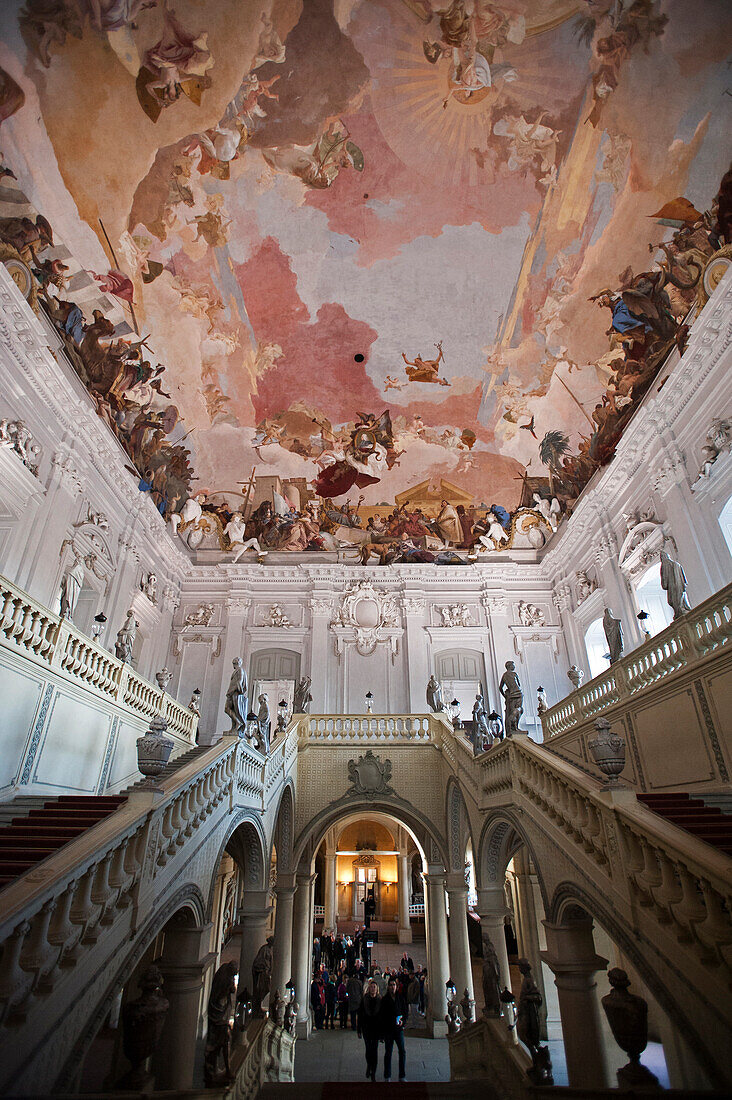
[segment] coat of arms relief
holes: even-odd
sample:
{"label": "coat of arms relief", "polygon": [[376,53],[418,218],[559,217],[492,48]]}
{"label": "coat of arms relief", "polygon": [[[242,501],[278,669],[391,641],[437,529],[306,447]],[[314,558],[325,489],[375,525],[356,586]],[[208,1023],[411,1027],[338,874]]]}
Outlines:
{"label": "coat of arms relief", "polygon": [[371,799],[381,795],[390,795],[394,793],[390,783],[392,775],[392,764],[390,760],[383,761],[370,750],[356,760],[351,759],[348,763],[349,782],[353,785],[347,793]]}

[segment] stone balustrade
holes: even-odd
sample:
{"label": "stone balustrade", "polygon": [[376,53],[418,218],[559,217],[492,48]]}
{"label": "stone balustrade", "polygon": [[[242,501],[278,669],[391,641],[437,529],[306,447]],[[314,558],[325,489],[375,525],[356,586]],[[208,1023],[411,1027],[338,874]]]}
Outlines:
{"label": "stone balustrade", "polygon": [[136,672],[82,633],[69,621],[50,611],[4,577],[0,577],[0,648],[62,675],[70,681],[146,720],[161,714],[168,722],[169,732],[190,743],[194,742],[199,717]]}
{"label": "stone balustrade", "polygon": [[334,715],[294,715],[300,744],[339,743],[343,744],[386,743],[435,744],[440,736],[439,731],[448,720],[435,714],[400,714]]}
{"label": "stone balustrade", "polygon": [[598,776],[588,744],[595,734],[594,720],[603,715],[627,741],[628,759],[624,778],[637,789],[651,791],[726,789],[732,773],[732,736],[727,714],[732,671],[732,585],[728,586],[585,684],[542,715],[545,742],[552,751]]}
{"label": "stone balustrade", "polygon": [[653,637],[544,713],[542,721],[546,741],[572,729],[583,719],[593,718],[651,685],[663,680],[683,669],[691,671],[708,656],[729,645],[732,635],[732,583]]}

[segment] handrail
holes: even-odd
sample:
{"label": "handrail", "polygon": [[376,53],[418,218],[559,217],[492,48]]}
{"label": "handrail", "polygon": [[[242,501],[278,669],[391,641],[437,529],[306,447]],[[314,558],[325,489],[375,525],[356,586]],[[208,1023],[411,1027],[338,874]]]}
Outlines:
{"label": "handrail", "polygon": [[159,715],[167,719],[169,731],[193,744],[198,724],[198,716],[78,630],[71,622],[52,612],[6,578],[0,575],[0,646],[80,683],[84,688],[127,708],[146,720]]}
{"label": "handrail", "polygon": [[514,799],[526,799],[534,813],[560,830],[564,839],[579,846],[593,862],[593,876],[605,879],[609,890],[618,875],[629,882],[639,905],[652,909],[659,922],[675,932],[680,942],[694,942],[718,972],[732,978],[732,961],[726,956],[732,937],[729,913],[732,909],[732,859],[647,809],[628,788],[614,792],[602,791],[598,782],[524,735],[514,736],[475,759],[484,774],[483,791],[488,795],[504,795],[508,784],[513,789]]}
{"label": "handrail", "polygon": [[542,719],[545,741],[573,728],[582,721],[590,719],[631,698],[642,690],[684,670],[691,670],[710,654],[727,646],[732,638],[732,583],[690,611],[597,676],[544,713]]}

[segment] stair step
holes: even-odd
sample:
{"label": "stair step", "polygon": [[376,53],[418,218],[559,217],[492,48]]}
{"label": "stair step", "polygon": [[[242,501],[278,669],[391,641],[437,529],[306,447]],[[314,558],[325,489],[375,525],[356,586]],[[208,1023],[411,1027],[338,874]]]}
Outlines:
{"label": "stair step", "polygon": [[65,826],[41,824],[34,826],[25,825],[24,819],[19,819],[18,824],[5,827],[0,833],[0,842],[4,841],[7,836],[25,836],[29,837],[40,836],[49,836],[70,839],[86,831],[86,826],[63,825]]}

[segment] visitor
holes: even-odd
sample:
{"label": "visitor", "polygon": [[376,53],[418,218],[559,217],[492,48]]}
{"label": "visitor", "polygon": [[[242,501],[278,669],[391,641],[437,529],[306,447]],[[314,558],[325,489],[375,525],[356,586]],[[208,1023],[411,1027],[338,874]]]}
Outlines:
{"label": "visitor", "polygon": [[345,983],[345,974],[342,974],[337,990],[337,998],[338,1014],[340,1029],[345,1029],[347,1025],[348,1005],[348,996],[347,987]]}
{"label": "visitor", "polygon": [[381,998],[375,981],[369,980],[361,1005],[358,1011],[358,1036],[364,1039],[366,1063],[366,1075],[371,1081],[375,1081],[378,1061],[378,1047],[381,1024],[380,1016]]}
{"label": "visitor", "polygon": [[358,973],[354,972],[354,974],[349,978],[347,986],[348,1008],[352,1030],[357,1030],[357,1015],[362,1003],[363,995],[363,983]]}
{"label": "visitor", "polygon": [[337,996],[337,989],[334,981],[330,978],[324,988],[325,1012],[325,1029],[328,1029],[329,1023],[331,1029],[335,1030],[335,1023],[334,1021]]}
{"label": "visitor", "polygon": [[391,1066],[393,1045],[397,1045],[399,1064],[399,1082],[406,1081],[406,1055],[404,1035],[404,1028],[409,1009],[408,1004],[404,996],[397,992],[397,983],[395,978],[391,977],[388,982],[386,993],[382,999],[380,1008],[381,1032],[385,1045],[384,1056],[384,1080],[389,1081],[391,1077]]}
{"label": "visitor", "polygon": [[425,1016],[426,1012],[427,985],[428,975],[427,968],[419,965],[416,974],[420,988],[419,992],[418,1009],[420,1015]]}
{"label": "visitor", "polygon": [[406,972],[414,971],[414,964],[412,959],[406,951],[402,955],[400,965],[401,969],[408,971]]}
{"label": "visitor", "polygon": [[314,1025],[317,1030],[322,1029],[325,1012],[325,1005],[322,979],[316,977],[311,984],[310,995],[310,1006],[313,1013]]}

